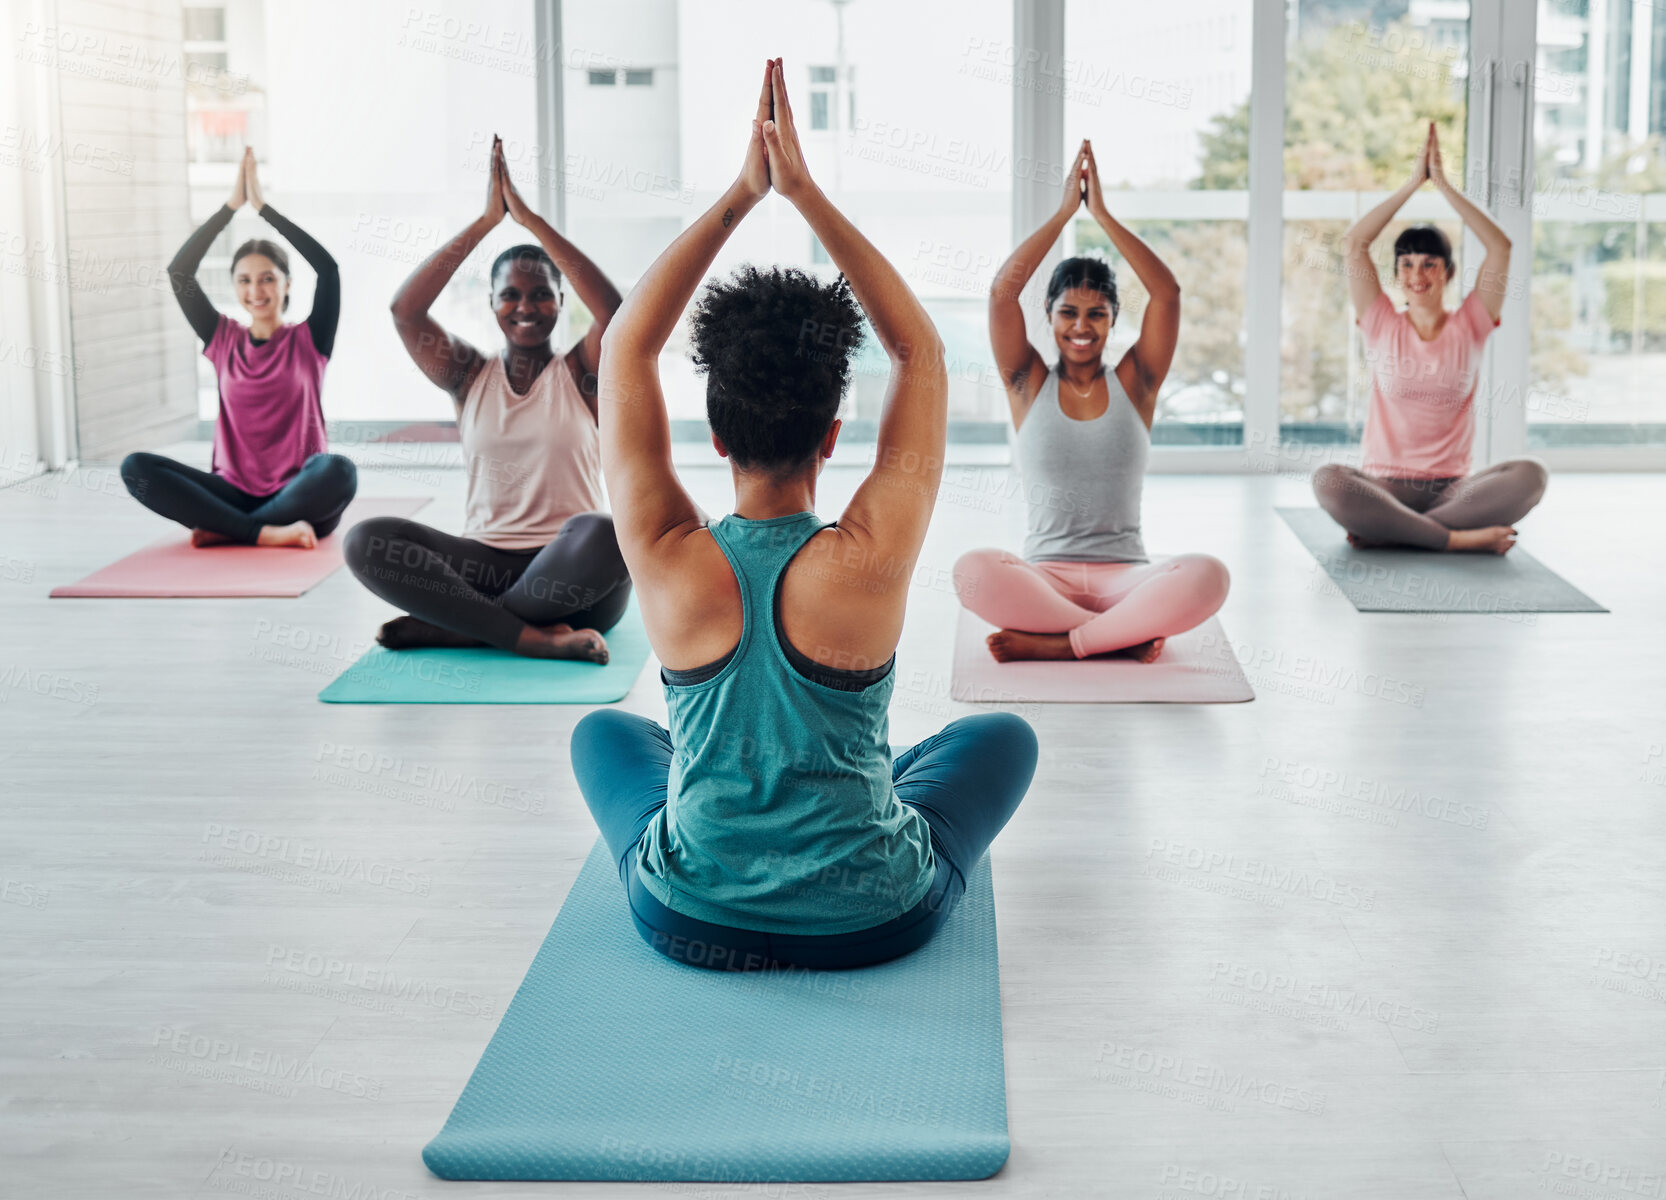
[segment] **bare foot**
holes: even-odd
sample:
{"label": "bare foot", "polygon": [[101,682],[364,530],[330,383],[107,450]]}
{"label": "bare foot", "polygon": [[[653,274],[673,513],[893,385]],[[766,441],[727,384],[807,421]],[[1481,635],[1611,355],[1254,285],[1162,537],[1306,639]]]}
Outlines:
{"label": "bare foot", "polygon": [[514,652],[528,657],[588,661],[604,666],[609,660],[609,652],[604,638],[598,631],[591,629],[574,630],[565,623],[540,627],[529,626],[521,632]]}
{"label": "bare foot", "polygon": [[1460,530],[1454,529],[1450,533],[1446,550],[1450,552],[1468,552],[1504,554],[1516,543],[1516,529],[1506,526],[1491,526],[1477,529]]}
{"label": "bare foot", "polygon": [[379,644],[390,650],[401,650],[415,648],[458,648],[485,645],[481,641],[434,625],[412,616],[406,615],[387,622],[379,629],[376,639]]}
{"label": "bare foot", "polygon": [[319,540],[310,522],[302,520],[286,525],[281,526],[267,525],[261,527],[256,545],[265,546],[311,549],[316,548]]}
{"label": "bare foot", "polygon": [[1391,544],[1387,543],[1367,540],[1351,532],[1347,534],[1347,542],[1356,549],[1367,549],[1380,548]]}
{"label": "bare foot", "polygon": [[1067,634],[1041,634],[1010,630],[999,630],[988,635],[986,642],[992,655],[997,661],[1050,660],[1056,661],[1073,660],[1075,656]]}
{"label": "bare foot", "polygon": [[1159,637],[1148,641],[1109,652],[1103,657],[1130,658],[1142,663],[1152,663],[1159,657],[1166,639]]}
{"label": "bare foot", "polygon": [[230,543],[232,539],[226,535],[202,529],[192,529],[190,537],[191,545],[196,548],[201,548]]}

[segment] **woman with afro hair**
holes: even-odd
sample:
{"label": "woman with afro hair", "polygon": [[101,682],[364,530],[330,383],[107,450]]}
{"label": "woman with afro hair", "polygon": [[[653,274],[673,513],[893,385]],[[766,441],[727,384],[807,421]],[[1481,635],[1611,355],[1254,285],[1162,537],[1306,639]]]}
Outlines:
{"label": "woman with afro hair", "polygon": [[[805,168],[779,58],[767,64],[743,169],[724,194],[659,257],[622,305],[601,344],[601,453],[623,555],[636,582],[649,639],[662,665],[670,729],[639,716],[601,709],[578,723],[570,750],[576,779],[618,866],[635,924],[647,943],[673,959],[707,968],[852,967],[899,957],[927,942],[964,892],[966,878],[1025,794],[1038,756],[1031,727],[1008,713],[960,719],[892,760],[887,709],[912,569],[926,534],[943,466],[948,386],[941,342],[929,317],[895,270],[822,193]],[[693,318],[694,362],[705,373],[712,444],[731,466],[734,513],[711,522],[682,487],[673,468],[657,359],[703,275],[736,227],[774,189],[802,214],[844,276],[828,286],[797,270],[746,268],[705,288]],[[817,479],[839,436],[838,411],[866,315],[892,364],[874,466],[836,523],[813,513]]]}

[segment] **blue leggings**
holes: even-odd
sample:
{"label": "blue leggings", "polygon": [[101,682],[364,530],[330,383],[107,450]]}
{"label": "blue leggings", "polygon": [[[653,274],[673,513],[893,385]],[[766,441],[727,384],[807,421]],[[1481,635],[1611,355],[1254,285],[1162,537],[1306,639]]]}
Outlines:
{"label": "blue leggings", "polygon": [[669,909],[643,887],[635,867],[637,844],[653,817],[666,803],[673,746],[667,729],[641,716],[601,708],[581,719],[572,736],[571,759],[580,790],[619,868],[636,928],[652,948],[678,961],[714,969],[745,970],[784,966],[831,969],[865,966],[899,957],[923,946],[943,923],[965,890],[966,876],[1013,814],[1028,787],[1037,762],[1037,741],[1029,724],[1014,715],[999,713],[963,717],[894,758],[893,781],[898,797],[926,818],[937,865],[931,890],[921,902],[898,918],[870,929],[833,935],[788,935],[746,930],[699,921]]}

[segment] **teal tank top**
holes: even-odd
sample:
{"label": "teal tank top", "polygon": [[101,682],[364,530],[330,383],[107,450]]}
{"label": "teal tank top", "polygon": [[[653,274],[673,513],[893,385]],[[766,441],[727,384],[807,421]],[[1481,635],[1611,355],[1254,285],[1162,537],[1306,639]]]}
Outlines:
{"label": "teal tank top", "polygon": [[692,918],[733,928],[805,935],[849,933],[882,924],[912,909],[929,891],[936,868],[927,824],[916,810],[900,802],[893,787],[887,711],[895,683],[894,667],[861,691],[846,691],[815,681],[792,666],[776,633],[776,602],[784,569],[809,538],[826,526],[812,511],[763,520],[726,516],[708,527],[738,579],[743,605],[743,627],[738,646],[720,671],[702,683],[665,686],[673,748],[666,805],[652,820],[637,847],[637,867],[643,886],[667,907]]}

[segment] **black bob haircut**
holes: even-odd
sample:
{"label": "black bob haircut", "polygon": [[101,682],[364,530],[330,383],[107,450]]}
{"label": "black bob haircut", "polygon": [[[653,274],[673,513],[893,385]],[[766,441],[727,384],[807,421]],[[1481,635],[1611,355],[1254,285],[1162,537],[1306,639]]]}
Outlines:
{"label": "black bob haircut", "polygon": [[864,338],[863,315],[843,275],[828,284],[799,269],[743,265],[727,279],[709,281],[691,317],[691,357],[696,369],[707,376],[707,416],[711,427],[738,468],[788,474],[811,462],[837,415],[852,373],[852,361]]}
{"label": "black bob haircut", "polygon": [[1400,256],[1408,254],[1422,254],[1440,259],[1444,262],[1448,278],[1453,277],[1454,265],[1450,240],[1442,231],[1431,225],[1410,226],[1400,233],[1393,244],[1394,268],[1397,273]]}
{"label": "black bob haircut", "polygon": [[1114,269],[1103,259],[1079,256],[1061,260],[1052,273],[1046,291],[1045,311],[1050,315],[1055,303],[1065,291],[1080,288],[1092,289],[1103,295],[1111,306],[1113,323],[1120,309]]}
{"label": "black bob haircut", "polygon": [[[291,276],[287,253],[282,247],[267,239],[249,239],[239,246],[234,253],[230,270],[234,279],[238,263],[247,256],[257,254],[268,258],[288,280]],[[290,297],[286,290],[280,311],[286,312],[289,306]]]}
{"label": "black bob haircut", "polygon": [[549,255],[541,246],[529,244],[521,244],[506,249],[493,261],[489,275],[490,289],[495,296],[497,278],[501,270],[511,263],[525,267],[531,267],[533,261],[539,262],[547,269],[553,282],[559,288],[562,278],[561,272]]}

